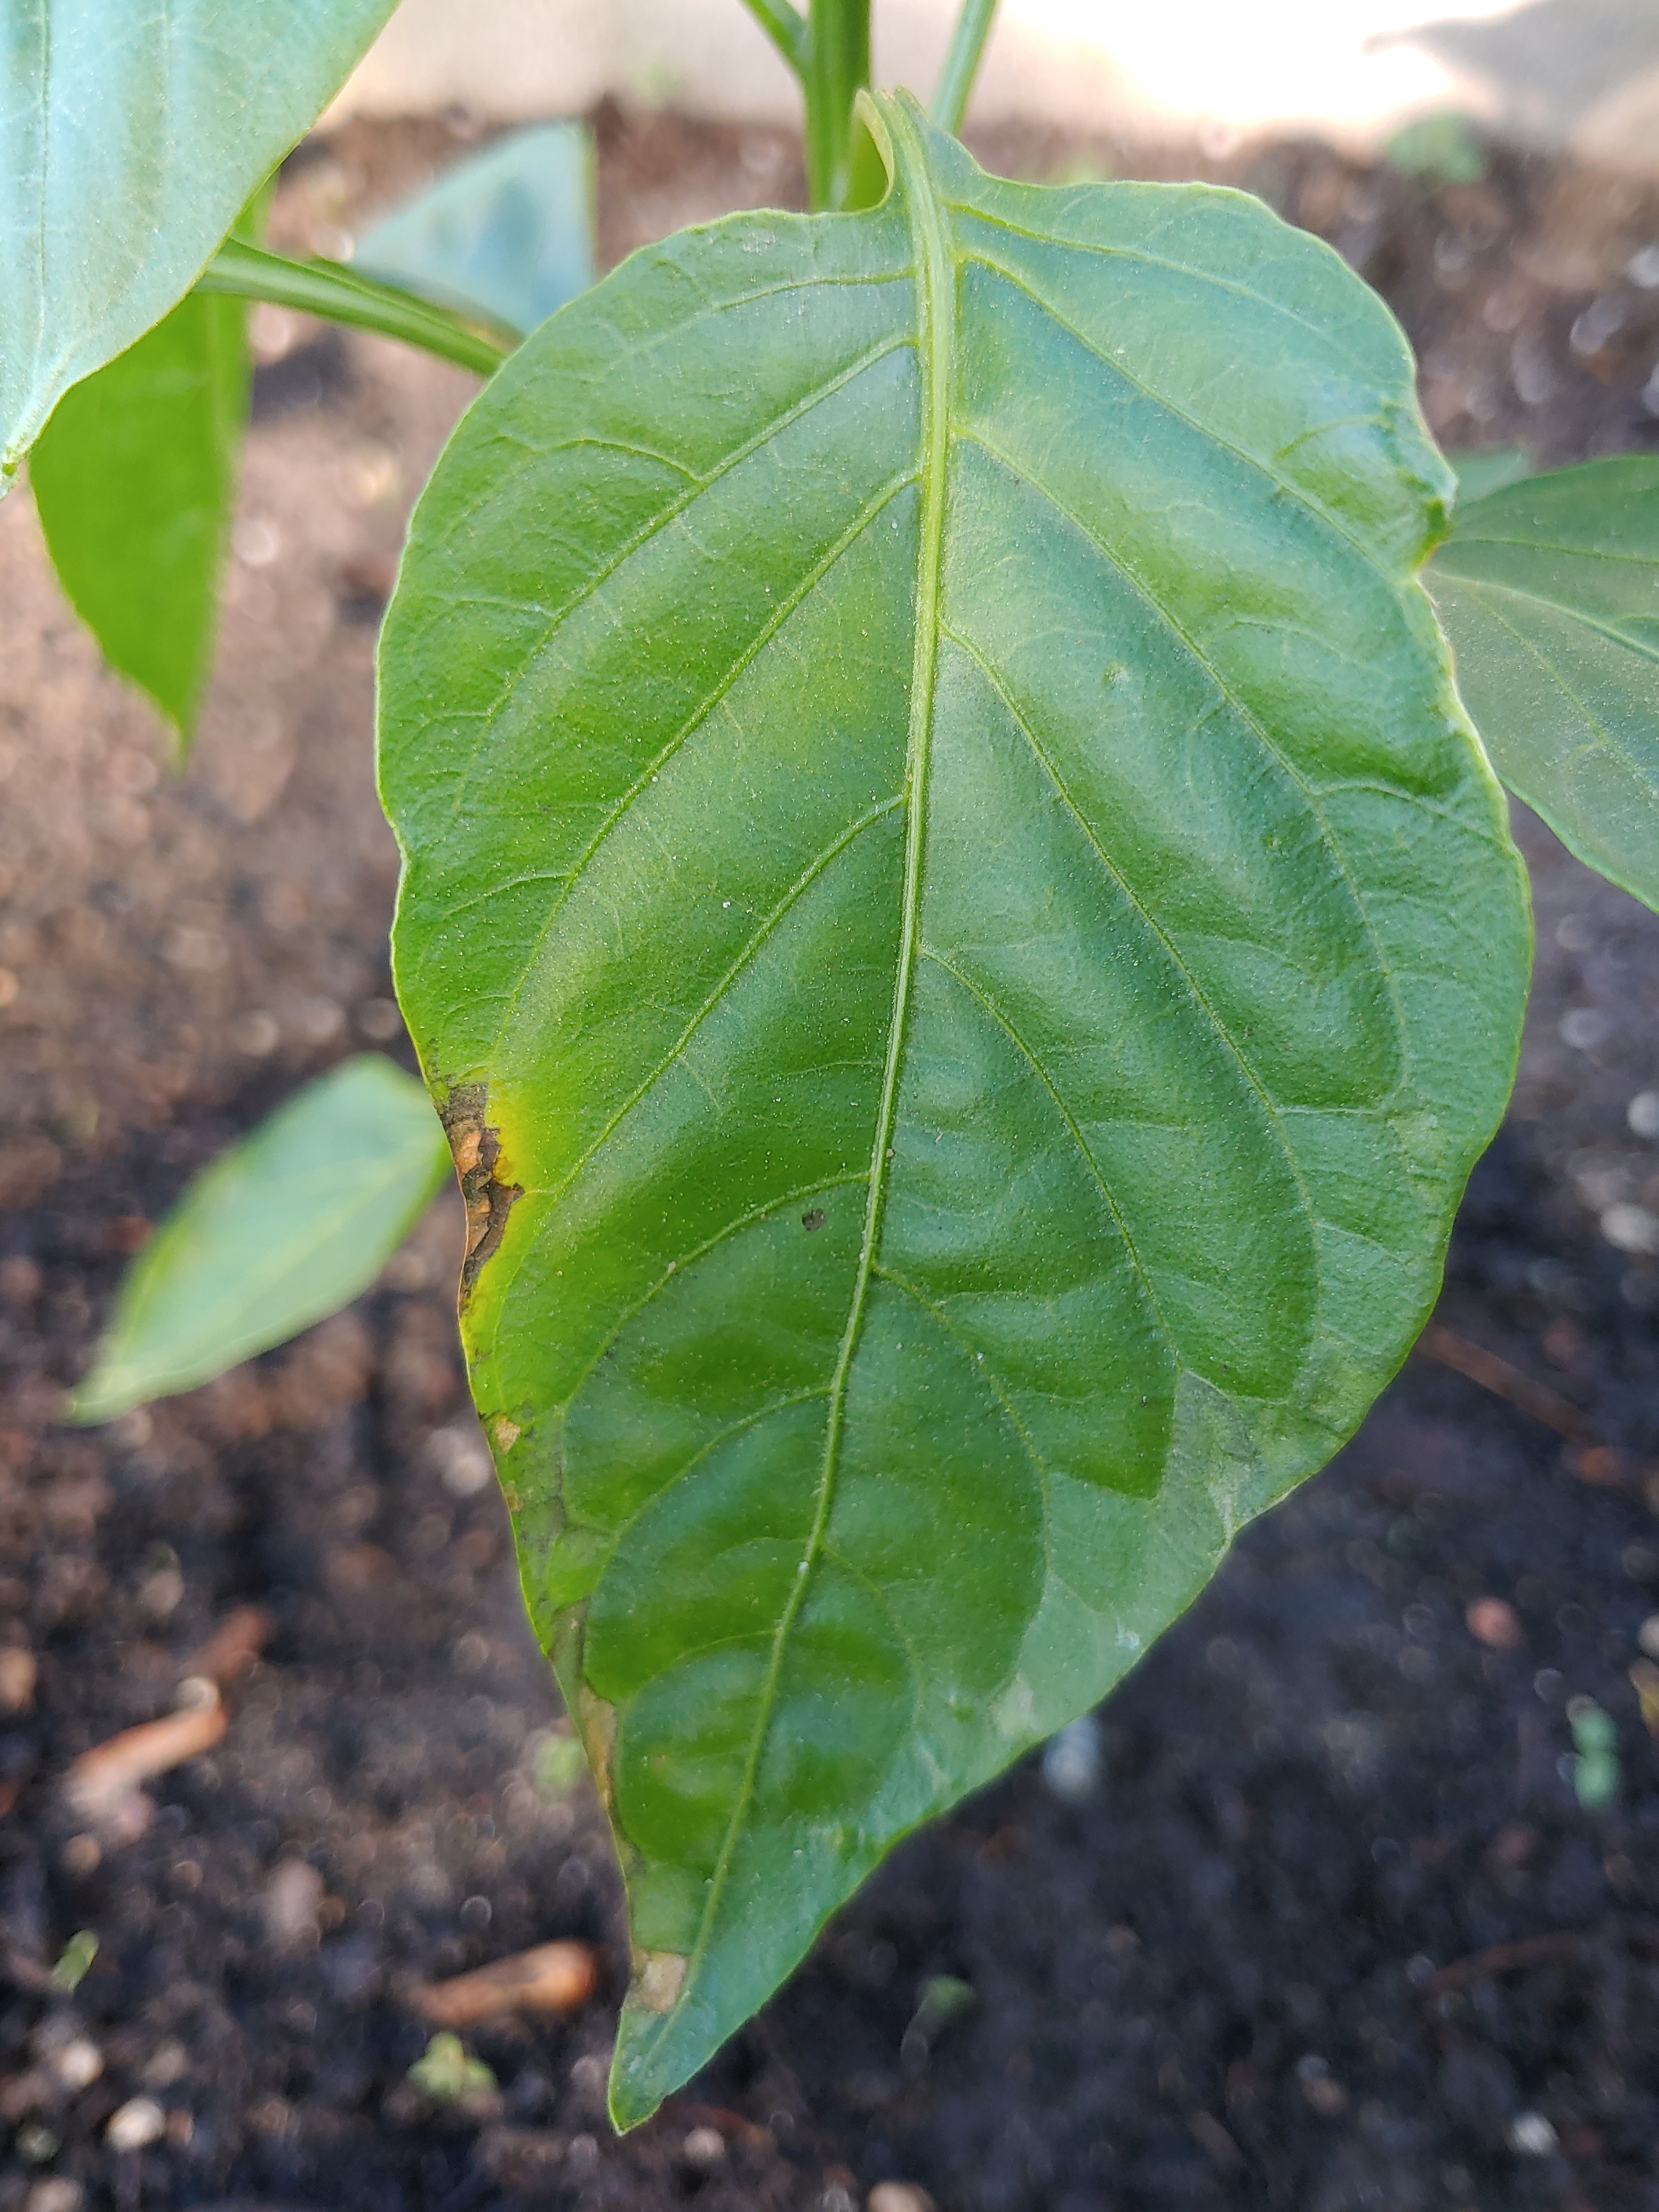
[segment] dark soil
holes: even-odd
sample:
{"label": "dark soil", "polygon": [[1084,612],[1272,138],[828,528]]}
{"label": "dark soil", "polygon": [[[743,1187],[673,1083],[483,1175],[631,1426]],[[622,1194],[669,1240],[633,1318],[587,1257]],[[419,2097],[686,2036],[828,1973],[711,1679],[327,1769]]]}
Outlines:
{"label": "dark soil", "polygon": [[[1659,1760],[1638,1703],[1643,1625],[1659,1612],[1659,1533],[1644,1484],[1659,1446],[1659,1271],[1607,1240],[1659,1212],[1659,1146],[1631,1133],[1629,1101],[1659,1081],[1659,923],[1522,822],[1540,915],[1539,981],[1516,1109],[1463,1209],[1440,1322],[1583,1412],[1576,1443],[1443,1365],[1414,1358],[1341,1461],[1244,1537],[1217,1583],[1086,1730],[904,1847],[702,2081],[622,2143],[605,2126],[602,2087],[623,1964],[618,1885],[592,1793],[560,1778],[562,1714],[522,1619],[494,1486],[482,1486],[449,1311],[459,1223],[442,1208],[356,1309],[215,1386],[86,1436],[55,1425],[126,1255],[192,1169],[298,1081],[362,1042],[403,1049],[384,963],[395,858],[371,793],[370,651],[406,505],[471,386],[435,364],[268,315],[220,672],[189,775],[161,775],[155,734],[57,602],[21,494],[0,507],[0,2212],[210,2206],[432,2212],[550,2206],[851,2212],[878,2182],[910,2182],[959,2212],[1641,2210],[1659,2207]],[[1206,162],[1006,132],[983,155],[1023,173],[1224,173],[1326,234],[1389,294],[1424,355],[1427,407],[1449,444],[1522,439],[1551,460],[1642,444],[1659,428],[1641,400],[1659,345],[1659,297],[1624,276],[1659,229],[1654,196],[1585,171],[1496,155],[1487,182],[1432,192],[1302,146]],[[781,137],[602,117],[606,251],[726,207],[791,198],[799,156]],[[446,2106],[404,2078],[427,2044],[412,1984],[567,1935],[601,1947],[602,1990],[574,2020],[472,2033],[498,2087]],[[215,1626],[250,1602],[270,1616],[264,1658],[229,1686],[224,1741],[155,1782],[145,1832],[100,1839],[63,1796],[73,1758],[167,1709]],[[354,127],[295,159],[278,209],[285,242],[324,244],[454,150],[457,129]],[[1586,1810],[1570,1759],[1586,1697],[1612,1717],[1620,1773],[1611,1803]],[[947,1974],[972,1986],[972,2008],[931,2034],[913,2024],[927,1982]],[[72,1996],[47,1976],[78,1929],[100,1949]]]}

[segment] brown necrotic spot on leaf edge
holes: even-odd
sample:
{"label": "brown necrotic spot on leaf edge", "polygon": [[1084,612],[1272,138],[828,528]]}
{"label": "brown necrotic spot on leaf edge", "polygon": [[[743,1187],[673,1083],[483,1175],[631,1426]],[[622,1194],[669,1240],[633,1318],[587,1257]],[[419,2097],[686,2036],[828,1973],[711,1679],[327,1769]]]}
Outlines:
{"label": "brown necrotic spot on leaf edge", "polygon": [[461,1274],[459,1303],[465,1307],[482,1268],[500,1244],[512,1206],[523,1195],[522,1187],[499,1175],[501,1151],[499,1129],[486,1121],[487,1086],[480,1081],[454,1085],[441,1105],[440,1113],[457,1170],[466,1211],[466,1251]]}
{"label": "brown necrotic spot on leaf edge", "polygon": [[684,1984],[690,1962],[684,1954],[665,1951],[635,1954],[630,2001],[643,2009],[660,2015],[672,2010]]}

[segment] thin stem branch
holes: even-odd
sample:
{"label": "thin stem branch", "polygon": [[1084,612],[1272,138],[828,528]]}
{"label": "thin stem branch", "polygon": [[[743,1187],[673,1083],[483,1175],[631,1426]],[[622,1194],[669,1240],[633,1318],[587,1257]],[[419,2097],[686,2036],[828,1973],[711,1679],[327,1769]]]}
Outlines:
{"label": "thin stem branch", "polygon": [[401,340],[487,378],[499,368],[518,340],[490,332],[480,319],[477,324],[328,260],[294,261],[231,238],[226,240],[197,283],[197,290],[265,301]]}
{"label": "thin stem branch", "polygon": [[745,0],[745,4],[798,76],[805,77],[810,38],[807,23],[789,0]]}
{"label": "thin stem branch", "polygon": [[964,0],[930,110],[932,120],[941,129],[954,135],[960,131],[998,0]]}

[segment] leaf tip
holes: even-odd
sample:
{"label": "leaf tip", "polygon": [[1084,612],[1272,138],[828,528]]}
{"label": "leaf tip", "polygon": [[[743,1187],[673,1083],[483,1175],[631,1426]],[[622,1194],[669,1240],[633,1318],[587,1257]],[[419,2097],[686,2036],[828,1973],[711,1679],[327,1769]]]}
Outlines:
{"label": "leaf tip", "polygon": [[689,2077],[702,2059],[676,2065],[672,2053],[665,2061],[663,2030],[682,1996],[690,1963],[688,1954],[667,1950],[635,1952],[633,1976],[622,2014],[608,2093],[609,2114],[618,2133],[625,2133],[651,2118],[665,2096]]}

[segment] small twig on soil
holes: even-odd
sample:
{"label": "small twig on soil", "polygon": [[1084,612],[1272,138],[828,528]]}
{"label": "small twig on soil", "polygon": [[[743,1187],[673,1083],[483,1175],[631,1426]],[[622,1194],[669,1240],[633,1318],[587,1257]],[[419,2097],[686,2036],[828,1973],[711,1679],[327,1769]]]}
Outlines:
{"label": "small twig on soil", "polygon": [[1417,1352],[1483,1387],[1572,1442],[1589,1444],[1598,1443],[1598,1429],[1590,1416],[1559,1393],[1442,1324],[1431,1322],[1417,1342]]}
{"label": "small twig on soil", "polygon": [[1632,1923],[1592,1929],[1555,1931],[1499,1944],[1438,1970],[1425,1984],[1426,1994],[1439,1995],[1467,1988],[1474,1983],[1540,1965],[1576,1960],[1589,1945],[1611,1941],[1659,1956],[1659,1923]]}
{"label": "small twig on soil", "polygon": [[578,2009],[593,1992],[599,1979],[598,1961],[588,1944],[556,1941],[436,1984],[417,1984],[409,1994],[414,2008],[434,2027],[454,2031],[470,2027],[485,2020],[516,2011],[561,2015]]}
{"label": "small twig on soil", "polygon": [[138,1785],[208,1750],[223,1736],[228,1723],[216,1684],[194,1676],[181,1686],[182,1708],[168,1717],[128,1729],[81,1755],[70,1768],[63,1784],[64,1800],[73,1813],[107,1832],[129,1837],[143,1833],[151,1808]]}
{"label": "small twig on soil", "polygon": [[247,1605],[236,1607],[226,1616],[185,1668],[186,1675],[210,1680],[222,1688],[241,1674],[258,1658],[273,1626],[269,1613],[259,1606]]}

